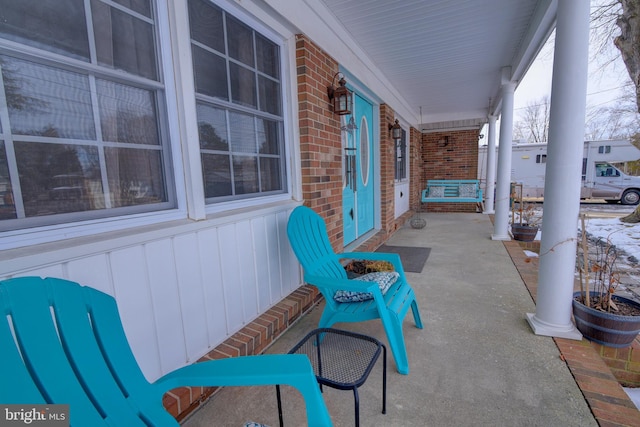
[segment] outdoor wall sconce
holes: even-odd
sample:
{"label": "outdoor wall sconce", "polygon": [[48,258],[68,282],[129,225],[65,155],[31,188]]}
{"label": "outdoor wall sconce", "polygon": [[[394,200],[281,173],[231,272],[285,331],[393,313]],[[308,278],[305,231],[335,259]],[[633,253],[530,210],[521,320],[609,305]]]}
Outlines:
{"label": "outdoor wall sconce", "polygon": [[389,125],[389,128],[391,132],[392,139],[395,140],[400,140],[402,137],[402,129],[399,123],[399,119],[395,119],[395,123],[393,125]]}
{"label": "outdoor wall sconce", "polygon": [[444,138],[438,141],[438,146],[443,147],[447,147],[449,144],[449,137],[447,134]]}
{"label": "outdoor wall sconce", "polygon": [[[343,74],[338,71],[333,78],[332,85],[327,88],[329,100],[332,102],[334,114],[339,115],[344,115],[351,114],[353,99],[353,94],[346,86],[346,81]],[[338,82],[339,86],[335,89],[333,83],[338,75],[342,76]]]}

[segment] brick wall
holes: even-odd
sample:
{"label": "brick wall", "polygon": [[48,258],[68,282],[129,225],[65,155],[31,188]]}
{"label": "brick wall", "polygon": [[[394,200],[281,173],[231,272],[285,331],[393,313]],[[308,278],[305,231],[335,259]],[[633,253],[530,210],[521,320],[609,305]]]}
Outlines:
{"label": "brick wall", "polygon": [[395,123],[395,111],[385,104],[380,105],[380,115],[379,119],[380,125],[380,202],[381,230],[387,230],[390,232],[394,231],[395,201],[395,142],[391,137],[389,125]]}
{"label": "brick wall", "polygon": [[540,252],[540,241],[538,240],[533,240],[535,241],[527,242],[521,241],[517,241],[520,246],[524,250],[535,252],[539,254]]}
{"label": "brick wall", "polygon": [[620,384],[626,387],[640,387],[640,337],[636,337],[631,346],[626,348],[614,348],[603,346],[599,344],[591,342],[592,347],[598,352],[600,356],[607,365]]}
{"label": "brick wall", "polygon": [[[325,221],[331,243],[336,251],[342,251],[344,246],[342,212],[342,143],[339,117],[333,114],[327,94],[327,87],[333,83],[333,77],[339,69],[339,64],[304,35],[297,35],[296,58],[300,127],[300,141],[302,184],[304,204],[320,214]],[[387,127],[395,121],[395,112],[385,104],[381,104],[379,120],[380,162],[380,211],[381,229],[376,237],[365,244],[374,249],[382,243],[405,222],[410,218],[412,214],[406,214],[395,220],[394,193],[395,161],[395,144]],[[419,147],[418,133],[413,129],[408,133],[411,140],[412,160],[411,171],[416,188],[421,186],[418,157]],[[417,206],[418,195],[412,204],[413,209]]]}
{"label": "brick wall", "polygon": [[381,186],[380,190],[381,220],[381,230],[376,237],[379,241],[374,249],[385,241],[414,215],[419,206],[420,194],[422,186],[421,173],[421,155],[420,132],[414,128],[410,128],[407,133],[409,147],[408,156],[410,187],[409,211],[395,219],[395,142],[391,136],[389,128],[395,121],[395,112],[387,104],[380,104],[380,174]]}
{"label": "brick wall", "polygon": [[420,130],[411,127],[410,132],[409,163],[410,161],[410,209],[417,212],[421,207],[421,193],[425,186],[426,182],[423,177],[423,153],[422,134]]}
{"label": "brick wall", "polygon": [[341,251],[343,246],[342,199],[342,146],[339,116],[334,115],[328,99],[327,90],[338,70],[338,63],[303,35],[296,35],[296,68],[298,92],[302,186],[303,197],[305,204],[321,215],[325,221],[330,239],[335,250]]}
{"label": "brick wall", "polygon": [[[477,179],[479,129],[474,130],[467,130],[426,133],[422,135],[422,182],[426,184],[428,179]],[[476,203],[430,203],[422,210],[430,212],[476,212]]]}

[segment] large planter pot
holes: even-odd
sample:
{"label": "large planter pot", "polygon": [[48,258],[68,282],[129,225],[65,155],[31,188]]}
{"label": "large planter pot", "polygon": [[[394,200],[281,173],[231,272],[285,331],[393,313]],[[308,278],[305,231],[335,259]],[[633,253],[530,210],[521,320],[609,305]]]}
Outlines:
{"label": "large planter pot", "polygon": [[519,241],[530,242],[534,240],[536,236],[539,229],[537,226],[532,226],[525,224],[512,224],[511,228],[512,234],[514,239]]}
{"label": "large planter pot", "polygon": [[[603,312],[586,306],[576,300],[581,294],[581,292],[574,293],[573,308],[574,319],[577,328],[586,339],[610,347],[621,348],[630,346],[635,338],[640,332],[640,316],[626,316]],[[640,304],[626,298],[613,295],[614,302],[622,302],[633,305],[640,308]],[[599,294],[593,291],[589,293],[591,297],[595,297]]]}

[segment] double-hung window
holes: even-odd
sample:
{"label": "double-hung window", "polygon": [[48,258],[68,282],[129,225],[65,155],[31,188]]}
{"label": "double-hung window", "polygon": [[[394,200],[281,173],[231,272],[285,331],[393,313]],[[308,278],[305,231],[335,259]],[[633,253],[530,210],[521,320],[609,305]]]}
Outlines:
{"label": "double-hung window", "polygon": [[168,159],[170,155],[165,135],[164,88],[160,71],[153,1],[149,0],[3,0],[0,12],[0,231],[164,209],[176,206]]}
{"label": "double-hung window", "polygon": [[234,16],[207,0],[189,0],[189,16],[200,148],[206,204],[281,193],[286,191],[280,58],[280,51],[278,45]]}

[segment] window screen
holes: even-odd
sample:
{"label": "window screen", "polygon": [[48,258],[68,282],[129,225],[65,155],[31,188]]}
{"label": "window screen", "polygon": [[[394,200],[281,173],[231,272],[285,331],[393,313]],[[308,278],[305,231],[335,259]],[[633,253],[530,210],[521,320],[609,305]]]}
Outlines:
{"label": "window screen", "polygon": [[209,203],[285,192],[285,175],[280,59],[279,46],[237,18],[206,0],[189,0],[189,14],[195,85],[196,89],[197,113],[206,202]]}

